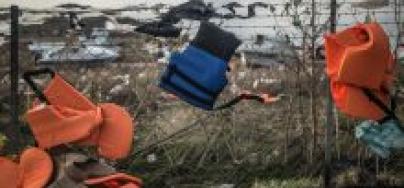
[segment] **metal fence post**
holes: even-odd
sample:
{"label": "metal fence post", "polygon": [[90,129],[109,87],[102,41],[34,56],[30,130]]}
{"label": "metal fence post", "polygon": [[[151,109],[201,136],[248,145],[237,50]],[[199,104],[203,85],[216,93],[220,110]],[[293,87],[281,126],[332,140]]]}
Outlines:
{"label": "metal fence post", "polygon": [[11,14],[11,23],[10,32],[11,36],[10,41],[10,80],[11,84],[10,85],[10,108],[11,122],[8,126],[9,132],[8,138],[11,143],[7,145],[10,145],[10,150],[17,150],[20,145],[19,113],[18,106],[19,106],[18,99],[18,87],[19,53],[18,54],[19,48],[19,33],[18,29],[19,23],[18,18],[19,20],[19,10],[18,6],[13,5],[10,9]]}
{"label": "metal fence post", "polygon": [[[333,104],[331,96],[329,84],[329,80],[327,78],[326,81],[327,96],[326,117],[326,124],[325,145],[325,162],[323,175],[324,185],[325,188],[328,188],[332,186],[331,181],[331,168],[332,160],[331,156],[332,152],[331,150],[332,140],[330,140],[334,137],[332,135],[333,125]],[[336,29],[336,25],[337,19],[336,21],[337,4],[336,0],[331,0],[330,9],[330,31],[331,33],[335,33]]]}

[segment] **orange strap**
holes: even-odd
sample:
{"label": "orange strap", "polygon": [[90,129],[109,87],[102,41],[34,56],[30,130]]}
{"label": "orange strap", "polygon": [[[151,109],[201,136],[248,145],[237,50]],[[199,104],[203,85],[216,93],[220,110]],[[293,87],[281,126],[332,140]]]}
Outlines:
{"label": "orange strap", "polygon": [[103,177],[93,178],[89,179],[84,182],[86,185],[95,186],[103,186],[106,188],[124,188],[122,187],[129,188],[136,188],[140,187],[144,184],[143,183],[139,178],[122,173],[117,173],[115,174]]}
{"label": "orange strap", "polygon": [[215,108],[215,110],[221,110],[235,105],[243,100],[254,100],[259,102],[263,104],[271,104],[279,100],[279,97],[274,97],[269,94],[265,93],[258,94],[254,94],[248,91],[245,91],[240,94],[240,95],[229,101]]}

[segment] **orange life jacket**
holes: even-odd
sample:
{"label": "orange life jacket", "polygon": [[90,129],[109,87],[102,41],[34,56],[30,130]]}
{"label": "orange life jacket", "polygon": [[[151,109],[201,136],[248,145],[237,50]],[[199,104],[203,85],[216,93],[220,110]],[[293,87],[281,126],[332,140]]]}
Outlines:
{"label": "orange life jacket", "polygon": [[27,149],[22,153],[18,164],[8,159],[1,157],[0,160],[0,186],[10,188],[41,188],[45,187],[51,178],[53,170],[53,164],[50,156],[44,151],[40,149],[36,148]]}
{"label": "orange life jacket", "polygon": [[335,81],[353,85],[358,87],[362,87],[379,90],[383,83],[387,81],[391,77],[393,58],[391,51],[390,53],[389,39],[381,26],[376,23],[372,23],[368,24],[359,24],[337,33],[325,36],[325,43],[327,66],[327,73],[331,79]]}
{"label": "orange life jacket", "polygon": [[26,119],[29,124],[37,142],[39,147],[46,149],[54,147],[62,144],[71,143],[78,140],[83,139],[91,135],[94,129],[99,126],[102,120],[101,115],[101,111],[100,109],[93,111],[78,111],[65,107],[52,105],[48,105],[44,106],[40,105],[31,109],[27,112]]}
{"label": "orange life jacket", "polygon": [[[331,93],[335,104],[338,109],[349,116],[355,118],[365,119],[378,120],[382,119],[385,115],[383,111],[377,105],[370,101],[361,88],[354,87],[349,85],[343,84],[333,81],[332,80],[330,85],[331,89]],[[390,99],[388,93],[376,90],[372,90],[373,94],[383,101],[387,106]]]}
{"label": "orange life jacket", "polygon": [[134,124],[132,119],[127,111],[121,107],[115,104],[109,103],[104,103],[99,105],[100,109],[101,108],[103,120],[102,124],[94,130],[92,135],[82,140],[78,141],[79,144],[90,145],[96,145],[98,148],[98,153],[102,156],[113,160],[125,158],[131,150],[134,133]]}
{"label": "orange life jacket", "polygon": [[45,89],[43,93],[46,99],[49,104],[34,105],[26,114],[27,121],[31,128],[40,148],[51,148],[62,144],[73,143],[85,145],[92,145],[97,147],[100,155],[113,160],[124,158],[129,154],[132,144],[134,128],[133,120],[130,116],[122,107],[112,104],[101,104],[98,106],[94,104],[67,82],[59,74],[54,74],[53,78]]}
{"label": "orange life jacket", "polygon": [[10,160],[6,158],[1,157],[0,160],[0,185],[5,186],[3,187],[17,188],[19,184],[18,177],[19,176],[18,171],[18,164],[17,164]]}
{"label": "orange life jacket", "polygon": [[86,185],[91,186],[106,188],[140,188],[143,184],[141,180],[133,176],[130,176],[126,174],[121,173],[117,173],[115,174],[103,177],[94,178],[86,180],[85,183]]}
{"label": "orange life jacket", "polygon": [[392,85],[394,74],[393,68],[394,64],[393,57],[390,51],[388,37],[379,24],[374,23],[368,24],[359,24],[337,33],[325,36],[326,61],[327,61],[326,71],[330,79],[330,85],[333,99],[338,109],[350,116],[356,118],[379,120],[385,116],[383,112],[379,107],[369,100],[363,91],[364,88],[368,89],[376,96],[387,105],[390,99],[389,95],[389,91]]}

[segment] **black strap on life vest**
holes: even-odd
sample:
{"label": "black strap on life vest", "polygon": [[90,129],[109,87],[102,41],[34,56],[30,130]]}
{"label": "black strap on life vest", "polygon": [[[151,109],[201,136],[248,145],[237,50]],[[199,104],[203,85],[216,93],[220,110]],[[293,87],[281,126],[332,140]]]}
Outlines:
{"label": "black strap on life vest", "polygon": [[[172,83],[171,82],[169,78],[173,74],[180,77],[196,88],[202,91],[213,99],[217,98],[218,94],[208,89],[196,82],[190,77],[185,74],[181,71],[174,65],[169,65],[168,69],[168,73],[162,77],[162,81],[163,80],[168,83]],[[243,100],[254,100],[263,103],[265,102],[265,100],[262,96],[255,94],[243,93],[227,102],[218,106],[213,108],[213,111],[226,109],[231,107],[235,105]],[[194,99],[199,101],[200,103],[209,104],[213,101],[211,101],[207,100],[197,96],[194,94],[186,90],[176,86],[173,84],[169,87],[172,87],[181,92],[186,94]]]}
{"label": "black strap on life vest", "polygon": [[235,105],[243,100],[253,100],[257,101],[261,103],[264,103],[264,98],[256,94],[248,94],[244,93],[223,104],[218,106],[213,109],[216,110],[222,110],[228,108],[229,108]]}
{"label": "black strap on life vest", "polygon": [[34,92],[37,97],[41,102],[46,102],[44,103],[50,104],[48,99],[46,97],[42,90],[41,91],[35,82],[34,83],[33,77],[36,76],[47,74],[51,76],[52,78],[55,76],[55,72],[49,68],[45,68],[41,69],[29,71],[27,71],[23,74],[23,78],[25,81],[30,87]]}
{"label": "black strap on life vest", "polygon": [[392,96],[391,102],[391,106],[390,108],[380,99],[369,89],[365,88],[362,88],[362,90],[369,100],[378,106],[386,115],[384,118],[378,121],[380,123],[382,123],[388,120],[393,119],[398,120],[398,119],[394,111],[395,109],[395,101],[393,97]]}

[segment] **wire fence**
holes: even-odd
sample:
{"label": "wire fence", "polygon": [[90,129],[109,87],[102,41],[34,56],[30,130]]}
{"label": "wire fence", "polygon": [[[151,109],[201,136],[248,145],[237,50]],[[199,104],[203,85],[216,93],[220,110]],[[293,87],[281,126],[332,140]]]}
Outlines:
{"label": "wire fence", "polygon": [[[94,102],[115,102],[127,108],[135,119],[136,125],[135,147],[131,157],[115,165],[121,169],[140,175],[146,182],[146,187],[172,187],[197,184],[204,188],[208,185],[231,184],[237,187],[259,187],[259,182],[288,179],[310,178],[311,185],[319,186],[323,168],[326,115],[326,102],[327,90],[324,86],[324,59],[317,58],[316,51],[322,44],[322,36],[330,31],[329,1],[273,1],[268,7],[257,10],[257,18],[241,19],[235,21],[212,18],[212,22],[221,23],[222,27],[239,35],[247,45],[244,50],[271,49],[273,54],[291,50],[286,56],[256,57],[245,53],[245,59],[236,57],[232,61],[234,66],[228,76],[230,83],[217,102],[222,103],[235,96],[241,91],[264,92],[284,96],[280,101],[270,105],[264,105],[252,102],[244,102],[230,109],[217,112],[207,112],[193,108],[158,88],[159,77],[167,62],[164,53],[178,48],[189,39],[182,37],[175,39],[161,39],[122,30],[105,32],[101,29],[108,20],[96,19],[86,24],[91,32],[84,31],[80,32],[70,31],[65,17],[59,17],[60,11],[46,10],[52,17],[38,25],[20,24],[19,56],[21,71],[47,66],[54,69]],[[332,144],[331,183],[341,186],[352,185],[365,186],[404,185],[402,178],[404,172],[403,153],[396,153],[386,161],[370,153],[363,144],[356,141],[353,134],[354,128],[358,123],[347,118],[334,109],[334,122]],[[360,8],[357,1],[337,1],[337,30],[360,22],[368,20],[378,21],[389,34],[392,50],[398,54],[404,26],[404,3],[399,0],[389,0],[387,6],[380,8]],[[8,62],[9,53],[8,46],[4,45],[0,48],[1,92],[6,92],[10,84]],[[17,82],[21,115],[29,107],[35,96],[23,82]],[[183,21],[182,26],[192,34],[198,27],[197,21]],[[7,111],[8,96],[1,97],[0,114]],[[271,45],[257,45],[257,34],[265,35],[264,42]],[[404,106],[400,103],[397,114],[403,114]],[[33,140],[27,133],[20,140]],[[395,89],[400,91],[403,83],[398,83]],[[21,21],[24,22],[24,12],[29,11],[23,9]],[[99,16],[99,10],[91,10]],[[275,40],[280,46],[272,45]],[[265,62],[258,66],[257,61]],[[22,130],[28,130],[25,125]]]}

